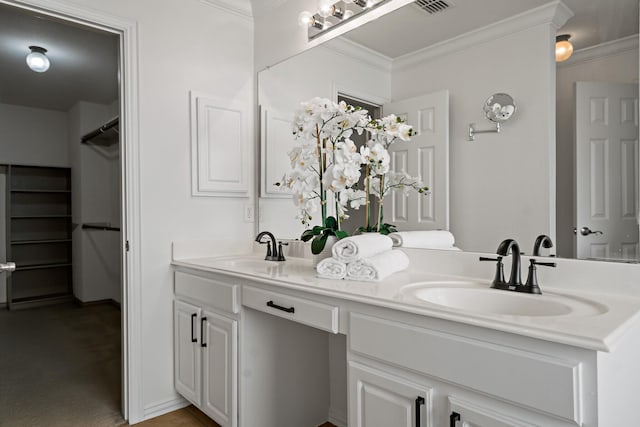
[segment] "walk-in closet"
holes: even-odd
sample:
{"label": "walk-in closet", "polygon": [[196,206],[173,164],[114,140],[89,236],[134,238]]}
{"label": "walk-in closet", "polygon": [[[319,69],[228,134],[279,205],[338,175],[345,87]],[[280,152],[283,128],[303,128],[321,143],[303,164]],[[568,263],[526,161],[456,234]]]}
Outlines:
{"label": "walk-in closet", "polygon": [[122,235],[122,142],[120,138],[119,34],[72,22],[37,11],[0,3],[0,26],[12,42],[0,46],[0,184],[0,346],[3,350],[0,359],[0,425],[48,425],[50,419],[66,420],[67,425],[88,425],[95,420],[107,420],[117,426],[122,420],[122,349],[123,242]]}

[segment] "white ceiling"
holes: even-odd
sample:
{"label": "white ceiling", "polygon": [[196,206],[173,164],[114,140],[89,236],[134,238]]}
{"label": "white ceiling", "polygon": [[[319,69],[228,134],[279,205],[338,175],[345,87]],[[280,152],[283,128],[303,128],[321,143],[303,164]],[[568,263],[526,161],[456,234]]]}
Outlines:
{"label": "white ceiling", "polygon": [[[396,58],[479,28],[483,27],[550,2],[549,0],[446,0],[452,7],[432,15],[420,9],[412,3],[348,33],[347,37],[353,41],[376,51],[390,58]],[[638,33],[638,0],[564,0],[565,4],[574,12],[574,16],[559,30],[557,34],[569,34],[576,50],[614,40]]]}
{"label": "white ceiling", "polygon": [[[0,3],[0,103],[26,106],[63,111],[67,111],[79,100],[103,104],[110,104],[118,98],[118,36],[104,32],[57,21],[46,16],[38,15]],[[51,64],[50,69],[44,73],[33,72],[27,66],[25,60],[30,45],[36,45],[47,49]]]}

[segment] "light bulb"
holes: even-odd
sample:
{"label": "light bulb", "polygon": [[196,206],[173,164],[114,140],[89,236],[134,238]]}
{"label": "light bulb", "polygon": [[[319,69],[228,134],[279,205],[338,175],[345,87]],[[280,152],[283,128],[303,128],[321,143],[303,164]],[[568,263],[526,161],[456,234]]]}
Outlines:
{"label": "light bulb", "polygon": [[314,17],[313,19],[313,14],[307,11],[304,11],[299,14],[298,18],[298,22],[300,26],[308,27],[312,25],[313,25]]}
{"label": "light bulb", "polygon": [[561,62],[565,61],[570,58],[573,52],[573,45],[569,41],[570,35],[564,34],[566,35],[560,35],[556,37],[555,54],[556,62]]}
{"label": "light bulb", "polygon": [[344,4],[349,4],[353,3],[354,0],[342,0]]}
{"label": "light bulb", "polygon": [[335,7],[331,0],[321,0],[318,4],[318,13],[321,17],[325,18],[330,16],[333,15],[334,11],[335,11]]}
{"label": "light bulb", "polygon": [[41,73],[45,72],[49,69],[50,65],[50,61],[46,54],[47,50],[43,48],[36,46],[29,46],[31,51],[26,58],[26,62],[30,69],[36,72]]}
{"label": "light bulb", "polygon": [[344,12],[343,19],[344,20],[346,20],[354,16],[354,12],[351,10],[347,10]]}

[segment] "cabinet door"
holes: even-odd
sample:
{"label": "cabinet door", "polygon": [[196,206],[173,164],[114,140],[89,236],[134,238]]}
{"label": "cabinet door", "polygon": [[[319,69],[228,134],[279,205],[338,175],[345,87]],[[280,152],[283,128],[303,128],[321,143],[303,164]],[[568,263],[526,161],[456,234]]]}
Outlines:
{"label": "cabinet door", "polygon": [[428,427],[433,425],[431,421],[431,389],[411,382],[403,378],[397,377],[354,362],[349,362],[349,402],[350,426],[359,427]]}
{"label": "cabinet door", "polygon": [[200,405],[201,387],[201,355],[199,330],[200,308],[180,301],[174,301],[174,377],[176,390],[187,399],[196,405]]}
{"label": "cabinet door", "polygon": [[484,406],[477,405],[471,402],[457,399],[453,397],[449,397],[449,404],[451,411],[449,418],[449,423],[450,427],[534,427],[535,425],[519,419],[515,418],[511,415],[504,414],[497,410]]}
{"label": "cabinet door", "polygon": [[237,321],[209,312],[205,311],[202,320],[202,324],[204,328],[203,355],[203,377],[204,381],[203,404],[201,409],[223,427],[237,427]]}

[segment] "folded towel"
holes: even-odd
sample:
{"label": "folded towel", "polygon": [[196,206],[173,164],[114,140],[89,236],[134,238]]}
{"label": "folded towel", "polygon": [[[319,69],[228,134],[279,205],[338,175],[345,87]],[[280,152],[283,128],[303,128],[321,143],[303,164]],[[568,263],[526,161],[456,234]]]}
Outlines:
{"label": "folded towel", "polygon": [[331,257],[322,260],[317,264],[316,269],[318,277],[330,279],[343,279],[346,275],[346,263],[342,262]]}
{"label": "folded towel", "polygon": [[350,280],[373,281],[379,281],[396,272],[406,269],[409,265],[409,259],[407,255],[400,250],[397,249],[384,252],[373,256],[369,258],[355,260],[347,264],[347,274],[346,279]]}
{"label": "folded towel", "polygon": [[456,240],[451,232],[444,230],[420,230],[418,231],[407,231],[390,233],[389,236],[392,239],[394,247],[398,247],[435,249],[453,248]]}
{"label": "folded towel", "polygon": [[365,233],[367,234],[358,235],[342,239],[335,243],[332,249],[333,257],[336,259],[346,263],[353,261],[359,258],[368,258],[376,254],[390,250],[392,247],[392,240],[387,236],[377,233]]}

